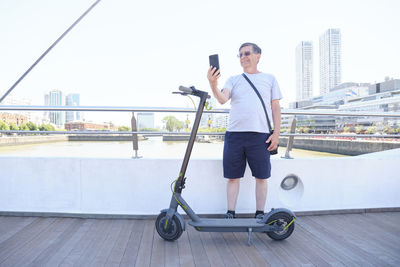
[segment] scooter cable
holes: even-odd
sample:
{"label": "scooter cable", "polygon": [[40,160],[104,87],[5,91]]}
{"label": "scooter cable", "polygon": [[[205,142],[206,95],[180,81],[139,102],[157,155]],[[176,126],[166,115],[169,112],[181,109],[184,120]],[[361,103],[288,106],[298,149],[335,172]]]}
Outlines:
{"label": "scooter cable", "polygon": [[172,182],[170,188],[171,186],[171,190],[175,199],[180,206],[184,209],[186,210],[188,208],[182,204],[177,198],[175,194],[175,192],[173,188],[174,188],[174,186],[179,178],[179,176],[177,179]]}

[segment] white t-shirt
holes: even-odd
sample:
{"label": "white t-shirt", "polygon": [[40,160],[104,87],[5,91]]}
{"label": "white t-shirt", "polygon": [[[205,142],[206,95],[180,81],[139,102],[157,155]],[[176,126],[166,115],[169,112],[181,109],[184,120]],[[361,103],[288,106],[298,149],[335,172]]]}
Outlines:
{"label": "white t-shirt", "polygon": [[[230,112],[230,122],[227,130],[234,132],[251,132],[270,133],[264,110],[260,100],[249,83],[247,81],[242,75],[237,75],[229,78],[226,82],[224,88],[230,90],[231,107]],[[264,73],[251,74],[245,73],[248,78],[252,82],[259,92],[263,99],[271,124],[273,124],[272,116],[271,101],[283,98],[278,84],[274,76],[270,74]]]}

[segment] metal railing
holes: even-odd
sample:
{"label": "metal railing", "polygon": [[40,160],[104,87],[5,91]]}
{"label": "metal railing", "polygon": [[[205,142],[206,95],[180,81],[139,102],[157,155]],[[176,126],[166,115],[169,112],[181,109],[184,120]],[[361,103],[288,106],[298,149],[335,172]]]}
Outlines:
{"label": "metal railing", "polygon": [[[0,111],[45,111],[49,112],[56,111],[74,111],[97,112],[131,112],[134,120],[134,112],[187,113],[194,113],[197,111],[192,108],[170,107],[150,107],[124,106],[120,107],[110,106],[37,106],[12,105],[0,105]],[[129,131],[44,131],[0,130],[0,134],[4,133],[8,134],[12,133],[21,134],[39,134],[44,135],[53,134],[64,135],[62,134],[75,135],[79,134],[86,135],[134,135],[134,147],[137,147],[137,134],[148,135],[165,135],[169,134],[178,135],[190,135],[190,132],[176,132],[154,131],[137,131],[135,130]],[[301,116],[305,116],[309,115],[314,116],[356,117],[373,117],[396,118],[400,118],[400,112],[348,112],[340,111],[312,110],[282,109],[280,114],[284,115]],[[295,133],[296,125],[295,118],[292,122],[290,133],[281,133],[280,135],[284,137],[289,137],[286,154],[289,158],[288,152],[292,149],[294,137],[332,137],[355,138],[400,138],[400,134],[387,134],[383,135],[367,134],[325,134],[321,133],[317,134],[313,133],[306,134],[300,133]],[[204,110],[204,113],[211,113],[224,114],[229,113],[230,109],[213,109],[211,110]],[[223,135],[226,133],[220,132],[198,132],[198,136],[209,135]],[[136,129],[136,123],[131,129]],[[134,152],[137,154],[137,150]]]}
{"label": "metal railing", "polygon": [[[160,112],[193,113],[197,111],[192,108],[168,107],[150,107],[124,106],[120,107],[110,106],[48,106],[4,105],[0,105],[0,111],[92,111],[115,112]],[[350,112],[338,111],[316,110],[281,109],[281,115],[321,115],[332,116],[355,117],[387,117],[400,118],[400,112]],[[211,110],[204,110],[204,113],[229,113],[230,109],[213,109]]]}

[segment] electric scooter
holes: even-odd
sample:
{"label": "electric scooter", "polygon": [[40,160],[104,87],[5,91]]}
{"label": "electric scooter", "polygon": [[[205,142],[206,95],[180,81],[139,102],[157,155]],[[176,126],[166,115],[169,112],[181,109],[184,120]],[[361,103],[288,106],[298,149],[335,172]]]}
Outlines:
{"label": "electric scooter", "polygon": [[202,218],[197,215],[186,202],[181,195],[182,191],[185,187],[185,183],[186,179],[185,175],[188,164],[199,126],[201,118],[206,101],[210,97],[207,92],[198,90],[194,87],[189,87],[179,86],[180,92],[173,92],[182,95],[192,95],[200,98],[200,102],[198,106],[194,123],[190,136],[186,151],[178,178],[174,181],[173,185],[172,196],[169,208],[161,211],[156,220],[155,224],[158,234],[164,239],[168,241],[173,241],[179,238],[185,229],[185,222],[182,216],[177,211],[178,205],[182,208],[191,220],[187,223],[200,232],[248,232],[248,244],[251,245],[251,232],[258,232],[266,233],[269,237],[275,240],[283,240],[289,237],[294,230],[296,215],[289,210],[283,208],[273,209],[262,217],[262,219],[250,218],[221,219],[219,218]]}

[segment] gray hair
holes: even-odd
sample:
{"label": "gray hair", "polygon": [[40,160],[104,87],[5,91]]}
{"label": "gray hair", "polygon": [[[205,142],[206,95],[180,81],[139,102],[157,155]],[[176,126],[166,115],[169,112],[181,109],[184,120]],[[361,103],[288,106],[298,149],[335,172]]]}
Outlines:
{"label": "gray hair", "polygon": [[257,54],[261,54],[261,48],[257,45],[253,43],[251,43],[247,42],[249,43],[244,43],[240,46],[239,51],[244,47],[248,46],[252,46],[252,48],[253,52]]}

